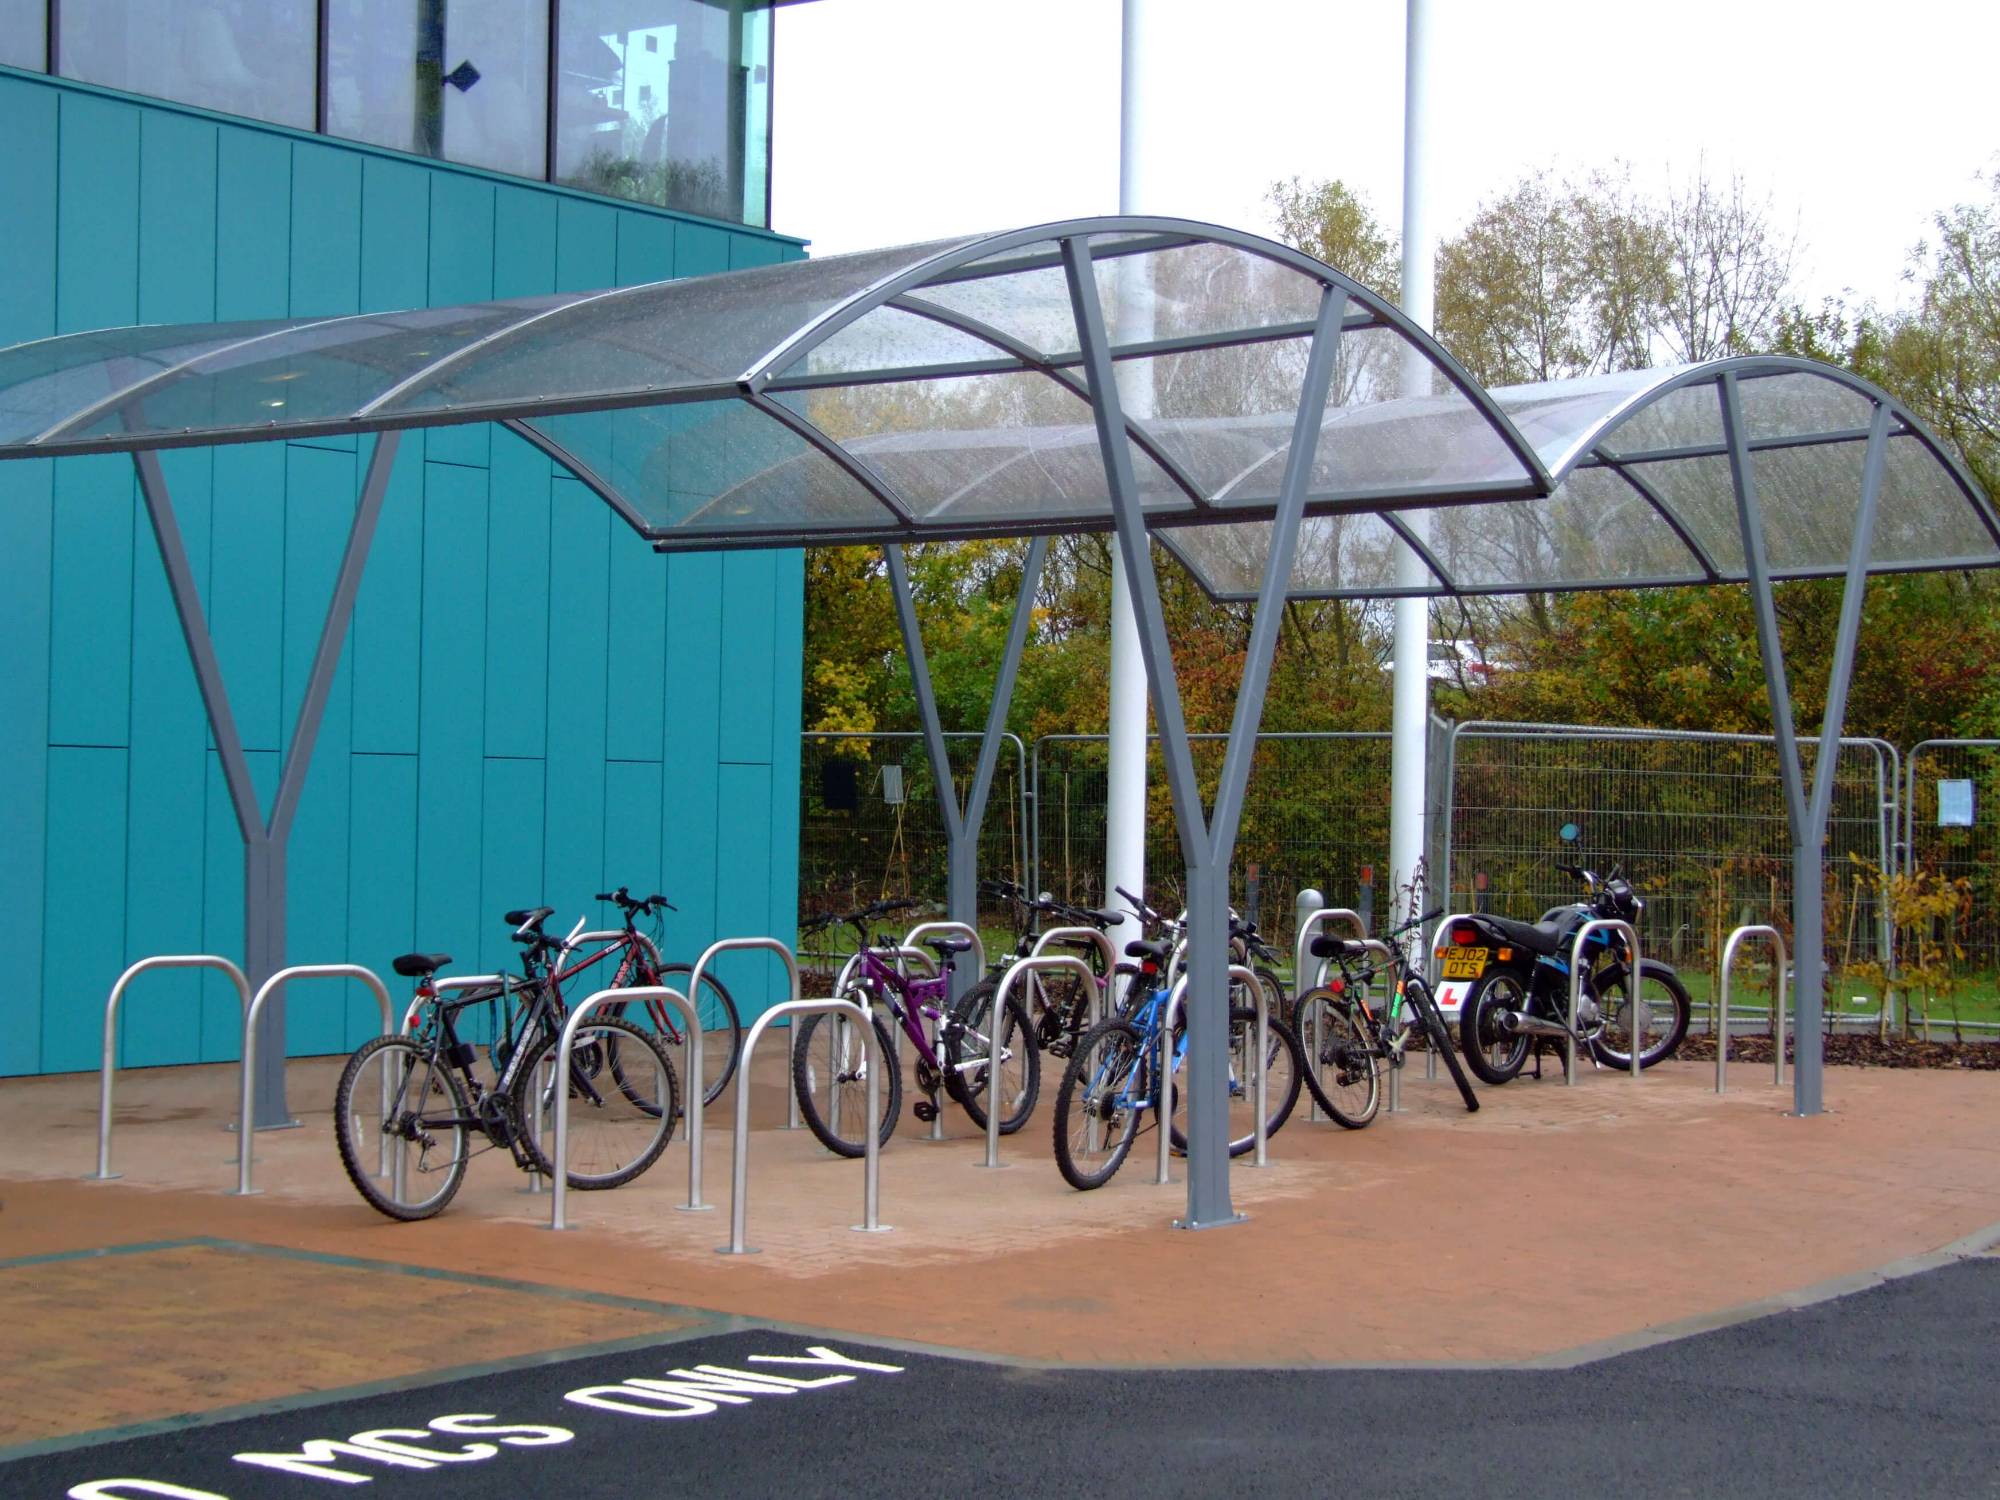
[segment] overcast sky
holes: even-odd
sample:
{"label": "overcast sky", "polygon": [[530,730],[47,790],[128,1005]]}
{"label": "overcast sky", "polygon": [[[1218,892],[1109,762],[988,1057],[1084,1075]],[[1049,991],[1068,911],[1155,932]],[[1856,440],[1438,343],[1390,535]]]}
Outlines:
{"label": "overcast sky", "polygon": [[[1976,175],[2000,164],[2000,108],[1991,82],[2000,47],[2000,0],[1434,0],[1434,212],[1445,235],[1533,168],[1578,171],[1623,160],[1641,188],[1657,189],[1705,159],[1713,176],[1739,171],[1799,238],[1798,282],[1809,297],[1848,292],[1897,301],[1908,253],[1938,209],[1987,195]],[[821,254],[1118,210],[1120,0],[822,0],[780,11],[775,45],[774,228],[810,238]],[[1159,106],[1147,136],[1154,158],[1141,209],[1269,231],[1265,193],[1274,179],[1340,177],[1363,193],[1386,224],[1400,222],[1404,0],[1151,0],[1149,69]]]}

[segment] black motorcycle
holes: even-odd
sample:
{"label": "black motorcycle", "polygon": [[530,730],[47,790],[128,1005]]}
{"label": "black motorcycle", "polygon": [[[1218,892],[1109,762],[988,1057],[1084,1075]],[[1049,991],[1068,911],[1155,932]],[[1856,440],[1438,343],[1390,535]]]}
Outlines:
{"label": "black motorcycle", "polygon": [[[1442,1007],[1458,1006],[1461,1046],[1470,1068],[1485,1084],[1498,1085],[1515,1078],[1541,1041],[1562,1042],[1569,1034],[1570,968],[1577,932],[1590,920],[1616,918],[1636,926],[1645,903],[1616,869],[1605,879],[1576,866],[1558,865],[1557,871],[1583,881],[1586,900],[1551,910],[1533,924],[1487,914],[1456,917],[1437,937],[1437,953],[1442,961],[1437,998]],[[1599,1064],[1629,1069],[1634,1025],[1629,945],[1616,929],[1597,929],[1585,941],[1580,958],[1584,968],[1575,1039]],[[1642,1068],[1674,1055],[1689,1025],[1690,995],[1671,966],[1642,955],[1638,1035]]]}

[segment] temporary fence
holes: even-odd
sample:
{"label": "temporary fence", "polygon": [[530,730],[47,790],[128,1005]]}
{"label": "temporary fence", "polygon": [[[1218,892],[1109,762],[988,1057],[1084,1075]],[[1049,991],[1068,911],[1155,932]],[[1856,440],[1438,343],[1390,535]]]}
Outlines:
{"label": "temporary fence", "polygon": [[[1774,919],[1790,929],[1790,836],[1773,739],[1767,736],[1468,721],[1452,727],[1442,773],[1449,783],[1441,865],[1432,886],[1452,908],[1528,916],[1577,898],[1578,885],[1555,867],[1578,864],[1602,872],[1616,861],[1645,901],[1649,951],[1678,966],[1713,973],[1727,932],[1742,924]],[[1831,973],[1887,964],[1892,938],[1879,884],[1880,871],[1893,869],[1899,753],[1885,741],[1842,740],[1827,847],[1826,952]],[[1565,823],[1579,828],[1574,843],[1559,838]],[[1809,776],[1814,746],[1803,743]]]}
{"label": "temporary fence", "polygon": [[1898,952],[1918,1025],[1937,1031],[1990,1035],[1997,1029],[1992,1021],[1963,1019],[1958,1004],[1968,983],[1984,995],[1992,995],[2000,969],[2000,788],[2000,739],[1943,739],[1920,742],[1910,753],[1903,803],[1903,866],[1906,877],[1923,873],[1958,887],[1955,909],[1941,915],[1906,913]]}
{"label": "temporary fence", "polygon": [[[1531,917],[1578,894],[1556,865],[1623,866],[1645,899],[1648,950],[1687,971],[1712,976],[1728,932],[1746,923],[1775,922],[1791,941],[1790,834],[1772,737],[1617,727],[1432,721],[1426,905]],[[1990,991],[2000,966],[2000,740],[1931,740],[1904,756],[1883,739],[1842,740],[1826,852],[1825,951],[1836,988],[1829,1012],[1851,1023],[1877,1023],[1883,982],[1923,940],[1964,952],[1946,983]],[[1359,910],[1376,931],[1402,903],[1386,888],[1390,735],[1364,731],[1260,734],[1231,882],[1236,904],[1254,910],[1272,945],[1290,952],[1297,892],[1309,886]],[[944,844],[919,735],[807,735],[802,806],[802,907],[859,904],[889,891],[942,895]],[[1083,905],[1104,904],[1107,737],[1048,734],[1005,753],[981,834],[980,870]],[[1966,885],[1960,916],[1898,933],[1881,874],[1925,870]],[[1172,903],[1181,862],[1154,749],[1147,857],[1157,904]],[[1204,791],[1221,768],[1224,736],[1191,736]],[[1983,1021],[1954,1022],[1939,991],[1933,1020],[1973,1033],[1996,1028]],[[996,906],[982,922],[1002,926],[1010,914]],[[1558,837],[1564,823],[1579,825],[1575,844]],[[1851,1005],[1854,990],[1871,996],[1864,1010]],[[1801,742],[1809,775],[1816,745]]]}
{"label": "temporary fence", "polygon": [[[802,913],[855,908],[886,896],[904,894],[943,899],[946,886],[946,842],[930,763],[921,734],[913,732],[845,733],[807,732],[802,736],[799,899]],[[979,835],[978,867],[983,877],[1025,882],[1030,878],[1027,753],[1019,736],[1007,734]],[[945,740],[968,746],[954,770],[962,785],[971,776],[980,734],[948,733]],[[1005,921],[1004,905],[997,903],[981,919]]]}

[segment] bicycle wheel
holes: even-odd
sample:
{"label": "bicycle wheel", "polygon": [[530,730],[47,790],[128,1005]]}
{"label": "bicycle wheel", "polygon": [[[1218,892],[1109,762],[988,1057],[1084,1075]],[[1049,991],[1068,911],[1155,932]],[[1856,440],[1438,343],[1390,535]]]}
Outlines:
{"label": "bicycle wheel", "polygon": [[1363,1129],[1377,1114],[1380,1101],[1380,1058],[1376,1055],[1359,1004],[1351,996],[1321,986],[1301,996],[1291,1023],[1304,1060],[1304,1081],[1316,1103],[1338,1124],[1349,1129]]}
{"label": "bicycle wheel", "polygon": [[[944,1086],[949,1097],[963,1108],[974,1125],[984,1131],[988,1122],[987,1106],[992,994],[986,995],[983,1011],[978,1004],[979,992],[975,988],[955,1007],[943,1040]],[[1024,1126],[1038,1102],[1040,1079],[1040,1055],[1027,1015],[1019,1003],[1010,996],[1006,1006],[999,1043],[1000,1068],[999,1089],[1003,1107],[1000,1133],[1013,1134]]]}
{"label": "bicycle wheel", "polygon": [[433,1059],[428,1046],[404,1035],[374,1037],[349,1059],[338,1082],[334,1108],[335,1133],[343,1166],[362,1198],[384,1215],[403,1221],[424,1220],[442,1211],[458,1190],[466,1171],[468,1110],[458,1078]]}
{"label": "bicycle wheel", "polygon": [[[1289,1008],[1288,993],[1278,975],[1266,966],[1260,965],[1254,969],[1258,986],[1264,992],[1268,1014],[1274,1019],[1284,1019]],[[1230,1001],[1232,1009],[1255,1006],[1255,997],[1242,981],[1232,979]]]}
{"label": "bicycle wheel", "polygon": [[1403,1002],[1412,1006],[1427,1035],[1430,1047],[1440,1054],[1453,1079],[1468,1112],[1478,1112],[1480,1101],[1460,1061],[1458,1049],[1454,1047],[1446,1024],[1426,981],[1413,975],[1405,980],[1403,987]]}
{"label": "bicycle wheel", "polygon": [[[1231,1010],[1228,1049],[1228,1087],[1229,1155],[1235,1158],[1254,1150],[1256,1081],[1259,1072],[1256,1012],[1251,1006]],[[1272,1016],[1268,1028],[1268,1040],[1261,1065],[1266,1079],[1266,1141],[1277,1133],[1290,1116],[1299,1095],[1304,1065],[1296,1038],[1284,1020]],[[1188,1105],[1184,1049],[1178,1055],[1171,1126],[1174,1149],[1186,1152],[1185,1124]]]}
{"label": "bicycle wheel", "polygon": [[[593,1014],[577,1029],[564,1086],[568,1095],[567,1184],[579,1190],[608,1189],[629,1182],[650,1167],[665,1150],[679,1114],[678,1085],[673,1064],[656,1037],[627,1021]],[[529,1042],[511,1093],[522,1145],[533,1167],[551,1177],[556,1106],[555,1051],[559,1037],[546,1031]],[[614,1051],[620,1060],[617,1077],[609,1065]]]}
{"label": "bicycle wheel", "polygon": [[[865,1155],[869,1052],[858,1026],[850,1017],[830,1011],[806,1015],[799,1024],[792,1051],[793,1084],[803,1120],[823,1145],[840,1156],[855,1158]],[[870,1016],[881,1056],[879,1145],[888,1145],[900,1113],[902,1078],[891,1039],[880,1018]]]}
{"label": "bicycle wheel", "polygon": [[1079,1040],[1059,1086],[1054,1113],[1054,1152],[1061,1175],[1074,1189],[1089,1190],[1105,1185],[1120,1168],[1130,1151],[1142,1113],[1153,1105],[1152,1072],[1141,1032],[1128,1022],[1112,1018],[1092,1028]]}
{"label": "bicycle wheel", "polygon": [[[728,1084],[740,1061],[743,1028],[731,993],[712,972],[703,971],[700,995],[691,995],[703,1032],[703,1104],[713,1104]],[[601,1013],[626,1020],[656,1036],[675,1066],[678,1079],[691,1079],[686,1023],[680,1012],[663,1004],[620,1002],[606,1007]],[[632,983],[671,987],[685,994],[693,966],[683,963],[670,963],[635,977]],[[610,1058],[615,1074],[620,1061],[614,1042]]]}

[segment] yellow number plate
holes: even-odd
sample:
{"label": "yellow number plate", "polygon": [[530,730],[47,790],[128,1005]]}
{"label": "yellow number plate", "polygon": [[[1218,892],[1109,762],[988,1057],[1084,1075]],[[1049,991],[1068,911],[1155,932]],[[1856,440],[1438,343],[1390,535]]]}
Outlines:
{"label": "yellow number plate", "polygon": [[1483,947],[1475,948],[1449,948],[1444,959],[1441,974],[1442,979],[1476,979],[1482,974],[1487,962],[1489,950]]}

